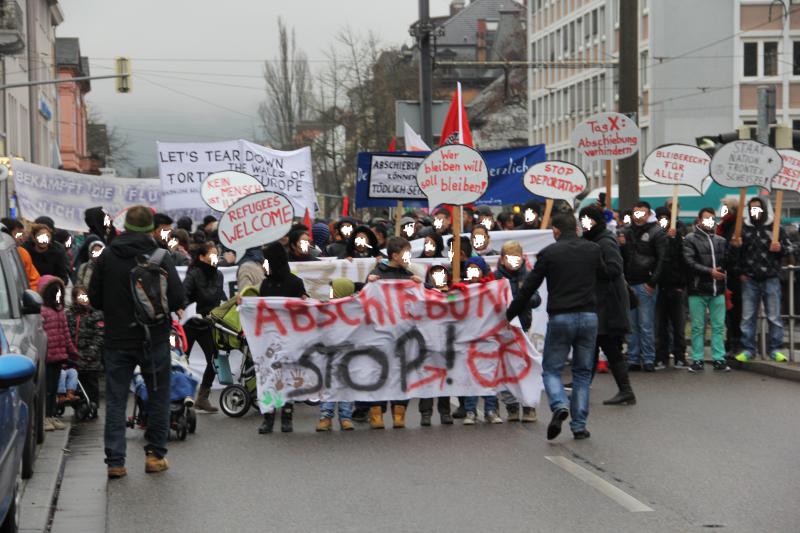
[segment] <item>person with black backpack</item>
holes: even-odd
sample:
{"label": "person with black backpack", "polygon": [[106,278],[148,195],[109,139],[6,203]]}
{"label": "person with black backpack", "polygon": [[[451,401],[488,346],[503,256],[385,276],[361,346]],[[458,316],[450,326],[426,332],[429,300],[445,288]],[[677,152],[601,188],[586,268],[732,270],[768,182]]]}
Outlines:
{"label": "person with black backpack", "polygon": [[179,310],[184,301],[184,288],[167,251],[158,247],[152,236],[154,227],[152,211],[144,206],[133,206],[127,212],[125,220],[125,232],[104,249],[97,261],[89,289],[89,298],[93,307],[105,313],[105,350],[104,354],[106,389],[105,451],[108,477],[112,479],[126,476],[126,412],[129,387],[136,366],[140,367],[148,389],[145,473],[160,473],[168,468],[166,459],[170,409],[170,370],[171,362],[169,336],[171,323],[170,312]]}

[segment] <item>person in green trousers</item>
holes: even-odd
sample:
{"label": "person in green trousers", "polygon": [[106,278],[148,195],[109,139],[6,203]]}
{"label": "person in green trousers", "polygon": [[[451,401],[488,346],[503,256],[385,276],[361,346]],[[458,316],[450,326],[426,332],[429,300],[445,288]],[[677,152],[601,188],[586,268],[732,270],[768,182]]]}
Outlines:
{"label": "person in green trousers", "polygon": [[728,247],[726,239],[715,234],[716,218],[713,208],[702,208],[698,214],[694,231],[684,238],[683,253],[689,274],[689,282],[687,287],[691,325],[692,363],[688,370],[694,374],[704,370],[705,315],[708,309],[711,326],[711,349],[714,369],[718,371],[729,372],[730,368],[725,359],[724,337],[725,333],[725,290],[726,268],[728,260]]}

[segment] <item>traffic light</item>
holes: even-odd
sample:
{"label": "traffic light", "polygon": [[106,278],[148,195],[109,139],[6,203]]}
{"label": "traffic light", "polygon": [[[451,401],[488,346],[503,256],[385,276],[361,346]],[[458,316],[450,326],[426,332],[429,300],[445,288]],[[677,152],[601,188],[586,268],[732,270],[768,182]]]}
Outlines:
{"label": "traffic light", "polygon": [[117,57],[115,64],[115,72],[118,77],[116,80],[116,84],[117,92],[122,93],[127,93],[131,91],[130,70],[130,59],[126,57]]}
{"label": "traffic light", "polygon": [[745,135],[742,135],[745,131],[733,131],[735,132],[721,133],[723,134],[701,136],[696,138],[696,145],[711,156],[723,145],[730,142],[744,138],[744,139],[749,138]]}

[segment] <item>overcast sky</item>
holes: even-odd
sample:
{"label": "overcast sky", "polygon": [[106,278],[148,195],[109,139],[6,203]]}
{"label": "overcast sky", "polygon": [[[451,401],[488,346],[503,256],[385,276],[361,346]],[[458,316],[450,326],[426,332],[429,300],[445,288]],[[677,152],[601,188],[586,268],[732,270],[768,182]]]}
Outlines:
{"label": "overcast sky", "polygon": [[[147,167],[156,166],[155,141],[210,141],[237,138],[252,139],[260,134],[256,112],[258,105],[264,98],[262,60],[277,58],[277,17],[282,17],[286,24],[295,29],[298,46],[306,52],[313,67],[320,66],[337,32],[347,25],[358,31],[374,31],[385,45],[411,44],[408,27],[418,17],[418,2],[410,0],[164,0],[111,1],[106,0],[61,0],[66,21],[56,29],[58,37],[79,37],[82,55],[90,57],[92,75],[113,74],[114,56],[131,56],[134,75],[132,93],[117,94],[113,80],[94,81],[88,98],[91,107],[128,138],[137,165]],[[431,0],[431,16],[448,13],[449,0]]]}

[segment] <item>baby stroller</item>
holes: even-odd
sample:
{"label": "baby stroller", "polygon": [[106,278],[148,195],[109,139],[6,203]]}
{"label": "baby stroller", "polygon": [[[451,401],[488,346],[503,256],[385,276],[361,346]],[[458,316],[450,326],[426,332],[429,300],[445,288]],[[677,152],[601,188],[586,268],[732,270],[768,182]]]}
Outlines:
{"label": "baby stroller", "polygon": [[[250,408],[258,409],[255,368],[248,345],[241,327],[236,301],[238,297],[233,297],[209,313],[212,324],[212,334],[216,347],[220,352],[215,361],[218,381],[225,387],[220,395],[219,404],[221,409],[227,416],[234,417],[244,416]],[[230,369],[228,358],[232,350],[238,350],[242,352],[242,359],[238,375],[235,381]],[[258,289],[254,287],[246,287],[241,292],[241,296],[258,296]]]}
{"label": "baby stroller", "polygon": [[75,391],[77,397],[70,401],[60,401],[57,405],[56,412],[59,417],[63,415],[67,406],[72,407],[74,415],[75,421],[95,420],[98,416],[98,398],[91,399],[80,380],[80,373],[78,373],[77,387]]}
{"label": "baby stroller", "polygon": [[[178,322],[173,321],[170,336],[171,355],[172,359],[171,378],[170,429],[174,430],[179,440],[185,440],[189,433],[195,433],[197,421],[196,413],[193,408],[194,402],[194,397],[198,382],[190,372],[185,351],[187,344],[186,338],[182,327]],[[137,369],[132,382],[134,394],[134,409],[132,414],[128,419],[127,425],[132,428],[136,426],[143,428],[147,426],[147,387],[141,373],[141,369]]]}

